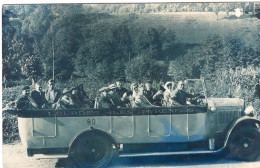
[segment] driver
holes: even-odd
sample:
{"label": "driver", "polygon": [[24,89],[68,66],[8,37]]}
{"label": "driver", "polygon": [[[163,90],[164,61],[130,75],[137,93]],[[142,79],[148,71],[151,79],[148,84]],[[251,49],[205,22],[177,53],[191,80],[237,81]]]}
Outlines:
{"label": "driver", "polygon": [[192,98],[200,96],[200,94],[199,93],[195,95],[188,93],[184,91],[184,83],[183,81],[179,81],[177,88],[172,92],[171,91],[171,95],[170,95],[173,100],[174,100],[176,105],[187,105],[187,100],[188,98]]}

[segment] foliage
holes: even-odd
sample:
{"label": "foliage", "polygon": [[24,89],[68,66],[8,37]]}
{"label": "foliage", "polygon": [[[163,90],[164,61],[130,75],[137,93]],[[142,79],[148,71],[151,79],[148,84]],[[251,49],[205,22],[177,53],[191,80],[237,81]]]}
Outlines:
{"label": "foliage", "polygon": [[150,58],[150,56],[146,55],[140,55],[130,60],[126,65],[126,78],[131,81],[135,81],[142,82],[146,79],[154,80],[158,82],[166,75],[166,71],[167,67],[165,65],[161,65],[157,63],[156,63],[155,59]]}

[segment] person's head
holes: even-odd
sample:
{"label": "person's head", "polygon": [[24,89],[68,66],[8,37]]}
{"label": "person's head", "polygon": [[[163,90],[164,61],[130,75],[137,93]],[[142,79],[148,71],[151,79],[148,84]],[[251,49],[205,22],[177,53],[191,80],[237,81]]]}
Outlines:
{"label": "person's head", "polygon": [[143,84],[139,84],[138,88],[138,92],[139,94],[143,94],[144,90],[144,85]]}
{"label": "person's head", "polygon": [[107,96],[107,93],[109,89],[108,87],[101,87],[103,88],[99,89],[100,94],[104,96]]}
{"label": "person's head", "polygon": [[146,90],[149,90],[147,91],[151,90],[151,83],[152,82],[148,81],[145,83],[145,86]]}
{"label": "person's head", "polygon": [[179,81],[177,88],[179,90],[183,90],[184,88],[184,82],[183,81]]}
{"label": "person's head", "polygon": [[35,86],[35,90],[39,92],[42,92],[42,87],[40,83],[36,83]]}
{"label": "person's head", "polygon": [[138,91],[138,87],[136,83],[132,83],[130,87],[131,91],[137,93]]}
{"label": "person's head", "polygon": [[169,91],[173,90],[174,84],[174,82],[166,82],[164,86],[165,90],[171,90]]}
{"label": "person's head", "polygon": [[28,86],[24,86],[22,89],[22,95],[27,96],[29,95],[30,87]]}
{"label": "person's head", "polygon": [[48,82],[48,86],[50,90],[53,90],[54,88],[54,80],[50,79]]}
{"label": "person's head", "polygon": [[115,94],[117,86],[115,84],[111,84],[109,87],[109,92],[108,90],[109,95],[113,96]]}
{"label": "person's head", "polygon": [[124,81],[123,78],[118,78],[116,81],[116,86],[119,88],[121,88],[123,84]]}

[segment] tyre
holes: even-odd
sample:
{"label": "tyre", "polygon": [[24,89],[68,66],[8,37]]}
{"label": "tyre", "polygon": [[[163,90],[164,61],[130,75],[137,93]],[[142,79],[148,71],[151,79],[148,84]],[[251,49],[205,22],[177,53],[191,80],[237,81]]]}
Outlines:
{"label": "tyre", "polygon": [[248,161],[252,161],[256,160],[260,153],[260,133],[258,129],[254,127],[250,126],[245,126],[238,129],[238,130],[234,132],[230,138],[229,144],[228,147],[228,151],[231,157],[240,160]]}
{"label": "tyre", "polygon": [[76,143],[73,149],[73,153],[72,156],[77,164],[82,168],[89,168],[87,167],[94,168],[99,168],[106,167],[111,161],[113,157],[113,150],[111,141],[109,139],[102,135],[96,134],[91,133],[84,136],[79,139]]}

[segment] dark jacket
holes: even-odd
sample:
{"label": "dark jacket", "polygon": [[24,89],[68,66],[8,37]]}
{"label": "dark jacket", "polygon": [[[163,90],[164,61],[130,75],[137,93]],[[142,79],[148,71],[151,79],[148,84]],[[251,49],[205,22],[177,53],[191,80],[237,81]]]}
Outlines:
{"label": "dark jacket", "polygon": [[155,101],[153,98],[153,97],[156,93],[157,92],[156,89],[152,88],[148,91],[149,90],[144,90],[144,95],[149,101],[149,102],[153,104]]}
{"label": "dark jacket", "polygon": [[17,100],[16,107],[18,109],[32,109],[32,106],[30,101],[28,97],[29,96],[22,95],[24,96],[22,96]]}
{"label": "dark jacket", "polygon": [[116,90],[116,94],[117,94],[119,98],[121,98],[125,92],[126,93],[128,90],[126,88],[122,87],[121,88],[117,88]]}
{"label": "dark jacket", "polygon": [[116,105],[112,102],[111,98],[110,98],[106,96],[101,95],[98,99],[98,103],[97,108],[116,108]]}
{"label": "dark jacket", "polygon": [[197,96],[198,95],[193,95],[181,90],[175,90],[171,95],[172,99],[177,103],[181,104],[182,105],[186,105],[187,98],[192,98]]}
{"label": "dark jacket", "polygon": [[44,104],[47,104],[47,101],[45,97],[45,93],[43,92],[39,92],[35,90],[31,92],[31,98],[35,101],[38,106],[38,108],[42,108]]}

